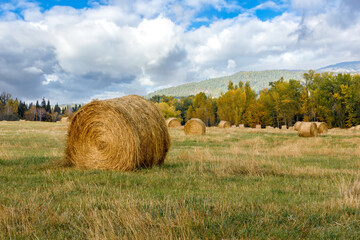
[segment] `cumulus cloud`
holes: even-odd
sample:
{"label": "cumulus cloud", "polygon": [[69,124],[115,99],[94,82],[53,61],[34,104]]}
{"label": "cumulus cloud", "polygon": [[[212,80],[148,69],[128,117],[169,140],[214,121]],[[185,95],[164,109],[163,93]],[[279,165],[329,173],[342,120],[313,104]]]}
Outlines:
{"label": "cumulus cloud", "polygon": [[[77,102],[85,102],[95,98],[119,97],[128,94],[136,94],[143,95],[151,91],[192,81],[197,81],[234,73],[241,70],[287,69],[304,69],[315,68],[341,61],[356,60],[360,59],[360,28],[358,12],[360,8],[358,1],[350,0],[313,1],[285,0],[279,5],[279,1],[267,1],[251,9],[246,10],[225,0],[168,1],[150,0],[152,1],[108,0],[106,5],[101,5],[94,1],[91,8],[78,9],[57,6],[44,11],[35,4],[18,1],[17,4],[0,4],[0,89],[23,99],[33,99],[45,96],[60,103]],[[188,29],[191,23],[199,21],[210,21],[208,17],[198,18],[196,14],[211,6],[219,11],[238,9],[239,14],[232,18],[211,20],[211,25]],[[286,6],[290,7],[280,15],[265,21],[258,18],[253,11],[265,9],[281,10]],[[340,17],[344,14],[349,17]]]}

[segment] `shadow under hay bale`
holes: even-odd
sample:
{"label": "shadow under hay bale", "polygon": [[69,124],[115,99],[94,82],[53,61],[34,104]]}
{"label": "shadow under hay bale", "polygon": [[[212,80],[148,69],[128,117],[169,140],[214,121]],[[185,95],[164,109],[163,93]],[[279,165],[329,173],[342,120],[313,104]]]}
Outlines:
{"label": "shadow under hay bale", "polygon": [[295,131],[299,131],[300,127],[302,123],[303,122],[299,121],[295,123],[294,128]]}
{"label": "shadow under hay bale", "polygon": [[184,131],[186,135],[201,135],[206,133],[206,126],[204,122],[200,119],[196,118],[193,118],[186,122],[186,123],[184,127]]}
{"label": "shadow under hay bale", "polygon": [[303,137],[317,137],[318,135],[318,131],[316,123],[312,122],[302,122],[302,123],[299,130],[298,131],[298,136]]}
{"label": "shadow under hay bale", "polygon": [[324,122],[315,122],[317,126],[318,131],[318,135],[319,134],[327,133],[328,131],[328,127],[326,123]]}
{"label": "shadow under hay bale", "polygon": [[172,128],[176,128],[181,127],[181,123],[179,119],[175,118],[170,118],[166,120],[166,123],[167,127]]}
{"label": "shadow under hay bale", "polygon": [[82,107],[72,118],[68,131],[68,136],[66,154],[67,160],[72,164],[79,167],[99,169],[112,169],[125,171],[129,171],[141,167],[150,167],[154,165],[159,165],[163,163],[170,146],[170,139],[164,118],[155,105],[139,96],[132,95],[119,98],[100,101],[96,100],[91,102]]}
{"label": "shadow under hay bale", "polygon": [[230,128],[231,127],[231,123],[228,121],[226,121],[222,120],[218,125],[219,128]]}

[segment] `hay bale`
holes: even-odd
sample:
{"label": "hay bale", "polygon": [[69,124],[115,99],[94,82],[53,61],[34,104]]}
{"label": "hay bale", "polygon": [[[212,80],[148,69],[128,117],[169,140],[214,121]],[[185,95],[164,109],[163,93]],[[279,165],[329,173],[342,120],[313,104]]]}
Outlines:
{"label": "hay bale", "polygon": [[256,129],[261,129],[261,125],[256,125]]}
{"label": "hay bale", "polygon": [[266,126],[266,129],[275,129],[271,126]]}
{"label": "hay bale", "polygon": [[302,123],[303,122],[300,121],[296,122],[294,126],[294,130],[297,131],[299,130]]}
{"label": "hay bale", "polygon": [[184,131],[186,135],[200,135],[205,134],[206,130],[206,126],[205,123],[201,120],[197,118],[193,118],[186,122],[186,123],[184,127]]}
{"label": "hay bale", "polygon": [[287,129],[287,125],[282,125],[281,128],[282,130],[286,130]]}
{"label": "hay bale", "polygon": [[161,113],[155,105],[139,96],[132,95],[119,98],[100,101],[95,100],[87,104],[77,111],[71,121],[68,132],[66,155],[68,162],[76,166],[87,168],[104,169],[112,169],[125,171],[129,171],[141,167],[150,167],[154,165],[159,165],[163,163],[170,146],[170,139],[167,126]]}
{"label": "hay bale", "polygon": [[328,127],[326,123],[324,122],[315,122],[317,126],[318,132],[318,134],[327,133],[328,131]]}
{"label": "hay bale", "polygon": [[236,125],[232,125],[231,128],[237,128],[237,126]]}
{"label": "hay bale", "polygon": [[69,118],[67,117],[62,117],[60,121],[62,123],[68,123],[69,122]]}
{"label": "hay bale", "polygon": [[175,118],[170,118],[166,120],[166,123],[167,127],[172,128],[182,127],[181,126],[181,121],[179,119]]}
{"label": "hay bale", "polygon": [[360,131],[360,125],[357,125],[354,130],[359,131]]}
{"label": "hay bale", "polygon": [[312,122],[302,122],[302,123],[299,130],[298,131],[298,136],[303,137],[317,137],[318,135],[318,131],[316,123]]}
{"label": "hay bale", "polygon": [[348,130],[354,131],[355,129],[354,125],[353,127],[348,128]]}
{"label": "hay bale", "polygon": [[219,128],[230,128],[231,127],[231,123],[228,121],[221,120],[219,124],[218,125]]}
{"label": "hay bale", "polygon": [[243,124],[239,124],[239,128],[245,128],[245,125]]}

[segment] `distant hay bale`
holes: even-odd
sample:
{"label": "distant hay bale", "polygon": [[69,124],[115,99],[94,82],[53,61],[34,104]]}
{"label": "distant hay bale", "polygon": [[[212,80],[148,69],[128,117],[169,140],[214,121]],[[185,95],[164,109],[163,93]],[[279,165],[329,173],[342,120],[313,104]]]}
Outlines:
{"label": "distant hay bale", "polygon": [[170,118],[166,120],[166,125],[170,128],[174,128],[181,127],[181,123],[179,119],[175,118]]}
{"label": "distant hay bale", "polygon": [[354,130],[359,131],[360,131],[360,125],[357,125]]}
{"label": "distant hay bale", "polygon": [[218,125],[219,128],[230,128],[231,127],[231,123],[228,121],[221,120],[219,124]]}
{"label": "distant hay bale", "polygon": [[349,130],[353,131],[357,128],[353,126],[353,127],[348,128],[348,130]]}
{"label": "distant hay bale", "polygon": [[261,125],[256,125],[256,129],[261,129]]}
{"label": "distant hay bale", "polygon": [[184,131],[186,135],[200,135],[205,134],[206,130],[206,126],[205,123],[201,120],[197,118],[193,118],[186,122],[186,123],[184,127]]}
{"label": "distant hay bale", "polygon": [[302,123],[303,122],[300,121],[296,122],[294,126],[294,130],[297,131],[299,130]]}
{"label": "distant hay bale", "polygon": [[95,100],[87,104],[76,112],[71,121],[68,132],[66,155],[67,161],[75,166],[94,169],[111,169],[125,171],[130,171],[140,167],[150,167],[154,165],[159,165],[163,163],[170,146],[170,139],[164,118],[156,106],[152,103],[139,96],[132,95],[119,98],[99,101]]}
{"label": "distant hay bale", "polygon": [[318,131],[316,123],[312,122],[302,122],[302,123],[299,130],[298,131],[298,136],[303,137],[317,137],[318,135]]}
{"label": "distant hay bale", "polygon": [[328,131],[328,127],[326,123],[324,122],[315,122],[317,126],[318,131],[318,135],[319,134],[327,133]]}
{"label": "distant hay bale", "polygon": [[231,128],[237,128],[237,126],[236,125],[232,125]]}
{"label": "distant hay bale", "polygon": [[266,126],[266,129],[275,129],[271,126]]}
{"label": "distant hay bale", "polygon": [[287,125],[282,125],[281,128],[282,130],[286,130],[287,129]]}
{"label": "distant hay bale", "polygon": [[239,124],[239,128],[245,128],[244,124]]}
{"label": "distant hay bale", "polygon": [[60,121],[62,123],[68,123],[69,121],[69,117],[62,117]]}

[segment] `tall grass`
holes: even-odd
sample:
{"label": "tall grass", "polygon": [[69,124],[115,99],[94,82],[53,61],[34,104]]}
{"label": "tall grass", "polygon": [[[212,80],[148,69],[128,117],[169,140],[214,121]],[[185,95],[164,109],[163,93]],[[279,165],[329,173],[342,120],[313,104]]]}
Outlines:
{"label": "tall grass", "polygon": [[164,165],[150,169],[143,169],[133,172],[123,173],[115,171],[86,170],[62,166],[67,124],[20,122],[0,122],[0,239],[173,239],[186,238],[209,239],[300,239],[356,239],[360,234],[360,184],[360,133],[345,131],[331,131],[326,135],[313,139],[298,138],[295,132],[288,130],[284,131],[256,129],[227,129],[209,128],[205,136],[186,136],[180,129],[171,129],[172,147]]}

